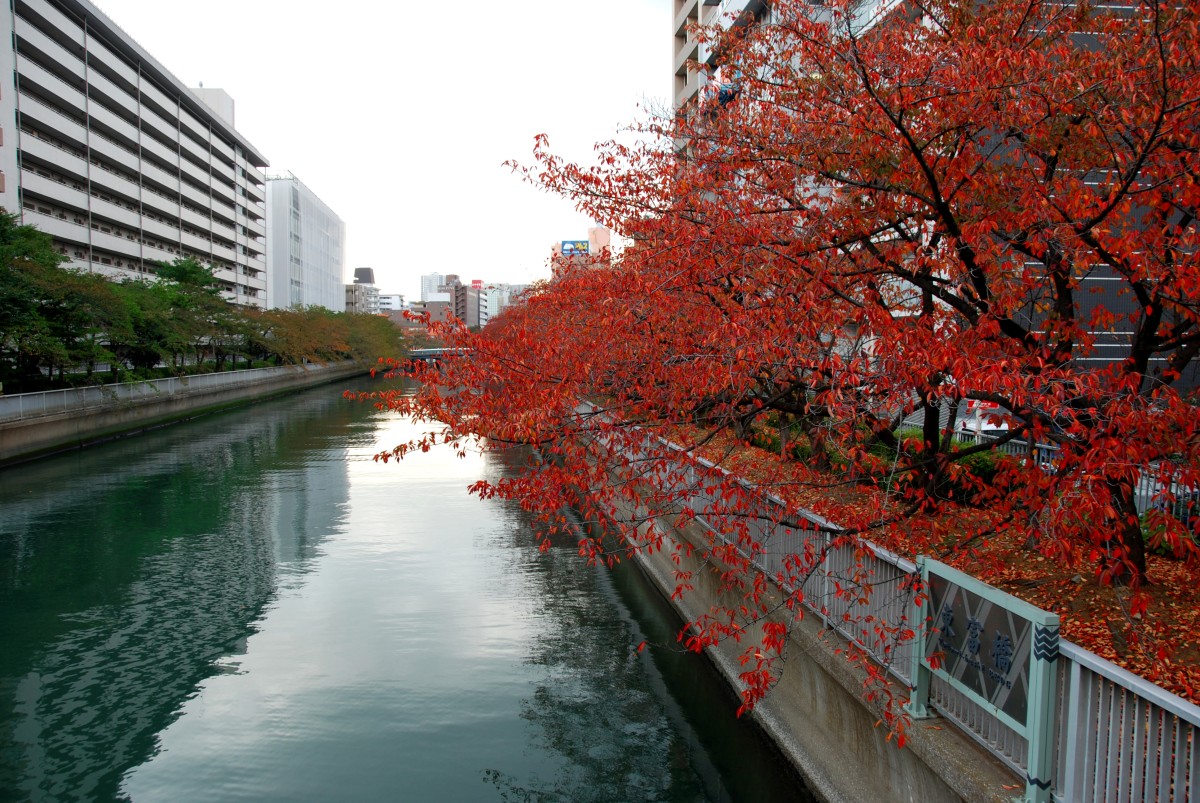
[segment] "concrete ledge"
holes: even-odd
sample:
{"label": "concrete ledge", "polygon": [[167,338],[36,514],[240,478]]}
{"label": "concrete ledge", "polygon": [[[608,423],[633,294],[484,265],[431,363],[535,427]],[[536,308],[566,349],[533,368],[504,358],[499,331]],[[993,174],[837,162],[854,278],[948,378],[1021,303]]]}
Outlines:
{"label": "concrete ledge", "polygon": [[83,410],[21,420],[0,425],[0,467],[121,437],[223,409],[366,373],[370,367],[355,363],[320,366],[292,366],[266,379],[261,378],[210,390],[176,394],[134,402],[120,401]]}
{"label": "concrete ledge", "polygon": [[[886,730],[875,725],[880,713],[862,697],[866,673],[834,652],[843,645],[841,637],[824,629],[816,616],[809,614],[792,626],[782,678],[752,714],[804,775],[812,792],[827,801],[991,801],[1005,803],[1024,789],[1024,781],[983,749],[969,736],[941,718],[913,722],[906,735],[907,743],[903,749],[886,740]],[[635,563],[689,621],[707,613],[711,606],[735,607],[743,602],[739,594],[720,590],[717,570],[682,552],[677,566],[669,550],[635,555]],[[745,644],[725,643],[707,652],[733,686],[740,689],[738,658]],[[704,547],[709,534],[696,522],[682,530],[665,529],[666,541]],[[677,570],[693,571],[691,582],[694,588],[680,600],[671,600]],[[901,686],[897,693],[907,696],[907,689]]]}

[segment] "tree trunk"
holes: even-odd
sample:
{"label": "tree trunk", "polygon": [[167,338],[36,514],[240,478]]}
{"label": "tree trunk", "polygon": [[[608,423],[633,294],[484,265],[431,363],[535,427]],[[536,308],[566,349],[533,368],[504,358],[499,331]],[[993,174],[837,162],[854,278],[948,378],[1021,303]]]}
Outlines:
{"label": "tree trunk", "polygon": [[1112,523],[1115,533],[1113,553],[1120,551],[1121,559],[1113,561],[1111,569],[1114,582],[1126,583],[1134,587],[1151,582],[1148,576],[1145,544],[1137,511],[1133,487],[1129,482],[1108,479],[1107,484],[1111,495],[1112,505],[1117,515]]}

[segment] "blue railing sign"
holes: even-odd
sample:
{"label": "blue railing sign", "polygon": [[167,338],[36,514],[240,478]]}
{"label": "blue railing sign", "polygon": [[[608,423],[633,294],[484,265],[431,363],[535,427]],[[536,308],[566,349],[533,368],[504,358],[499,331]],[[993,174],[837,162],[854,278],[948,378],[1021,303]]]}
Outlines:
{"label": "blue railing sign", "polygon": [[928,706],[931,677],[939,677],[1029,740],[1026,801],[1049,801],[1053,737],[1055,662],[1058,656],[1059,618],[933,559],[920,558],[917,562],[924,589],[920,620],[923,624],[914,656],[914,687],[908,710],[916,719],[933,715]]}

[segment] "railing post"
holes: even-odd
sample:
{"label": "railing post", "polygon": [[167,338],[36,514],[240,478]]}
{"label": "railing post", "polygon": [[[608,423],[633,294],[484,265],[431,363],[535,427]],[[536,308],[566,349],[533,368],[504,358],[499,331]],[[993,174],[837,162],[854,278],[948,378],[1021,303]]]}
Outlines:
{"label": "railing post", "polygon": [[1030,671],[1028,759],[1026,800],[1030,803],[1048,803],[1052,798],[1054,731],[1054,718],[1057,700],[1055,693],[1057,661],[1059,656],[1059,627],[1056,616],[1034,626],[1033,663]]}
{"label": "railing post", "polygon": [[[928,626],[930,602],[926,592],[922,597],[915,629],[917,635],[914,639],[910,669],[911,696],[905,710],[915,719],[927,719],[935,716],[929,706],[930,691],[932,674],[925,665],[923,659],[923,646],[925,642],[925,631]],[[916,573],[921,578],[922,588],[927,587],[926,560],[923,555],[916,559]]]}

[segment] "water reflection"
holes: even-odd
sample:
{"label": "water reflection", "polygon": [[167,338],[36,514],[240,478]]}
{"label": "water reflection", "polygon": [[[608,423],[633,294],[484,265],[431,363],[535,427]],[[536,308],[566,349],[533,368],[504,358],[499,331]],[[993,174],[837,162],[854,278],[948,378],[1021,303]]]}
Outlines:
{"label": "water reflection", "polygon": [[368,456],[411,436],[415,423],[341,401],[335,386],[0,473],[0,800],[347,800],[700,801],[796,799],[794,779],[732,715],[733,705],[701,658],[634,653],[641,639],[669,641],[679,624],[635,572],[589,568],[568,543],[539,554],[528,517],[515,505],[469,498],[464,488],[482,472],[513,472],[526,457],[517,452],[460,460],[446,449],[398,465],[375,465]]}
{"label": "water reflection", "polygon": [[[0,788],[31,799],[113,799],[123,771],[154,753],[157,733],[169,723],[202,679],[232,666],[228,658],[242,653],[273,593],[280,564],[302,568],[337,524],[346,495],[344,447],[334,441],[360,413],[327,389],[298,406],[214,416],[108,445],[0,472],[0,642],[6,646],[0,654]],[[293,455],[327,449],[326,459],[292,463]]]}

